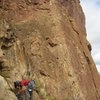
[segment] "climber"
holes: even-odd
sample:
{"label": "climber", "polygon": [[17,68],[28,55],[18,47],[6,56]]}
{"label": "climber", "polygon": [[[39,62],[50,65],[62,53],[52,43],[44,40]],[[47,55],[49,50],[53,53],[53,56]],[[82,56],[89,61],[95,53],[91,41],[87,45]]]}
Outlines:
{"label": "climber", "polygon": [[[34,80],[28,81],[30,80],[24,80],[26,79],[22,80],[20,84],[21,84],[21,90],[19,92],[20,94],[24,92],[25,90],[25,100],[28,100],[29,96],[28,98],[28,94],[30,94],[30,100],[33,100],[33,90],[35,85],[35,81]],[[19,99],[18,98],[18,100],[19,100]]]}
{"label": "climber", "polygon": [[23,98],[22,94],[26,93],[25,94],[25,100],[29,100],[28,97],[29,99],[28,94],[30,94],[30,100],[33,100],[33,90],[35,85],[35,81],[31,79],[29,82],[28,77],[24,76],[22,81],[16,81],[14,82],[14,86],[17,91],[15,92],[18,99],[19,100],[23,100]]}
{"label": "climber", "polygon": [[[29,82],[29,80],[24,79],[21,81],[15,81],[14,83],[15,89],[17,89],[16,95],[18,100],[23,100],[22,94],[24,94],[24,92],[26,93],[26,89]],[[27,100],[26,98],[25,100]],[[25,94],[26,95],[28,94]]]}
{"label": "climber", "polygon": [[[28,79],[24,79],[20,82],[21,88],[19,91],[19,93],[22,97],[23,92],[24,93],[26,93],[26,89],[29,82],[29,80]],[[26,98],[25,100],[27,100]],[[27,94],[25,94],[25,95],[26,95]]]}
{"label": "climber", "polygon": [[19,82],[18,80],[14,82],[15,92],[16,95],[18,100],[22,100],[22,96],[20,92],[19,94],[20,88],[21,90],[21,85],[20,80]]}

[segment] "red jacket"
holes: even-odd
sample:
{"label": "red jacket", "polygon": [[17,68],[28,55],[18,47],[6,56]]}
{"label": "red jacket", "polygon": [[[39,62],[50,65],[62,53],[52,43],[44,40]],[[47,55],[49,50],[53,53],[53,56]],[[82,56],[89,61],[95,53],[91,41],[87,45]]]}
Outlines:
{"label": "red jacket", "polygon": [[22,88],[23,86],[27,86],[29,82],[29,80],[22,80],[21,83]]}

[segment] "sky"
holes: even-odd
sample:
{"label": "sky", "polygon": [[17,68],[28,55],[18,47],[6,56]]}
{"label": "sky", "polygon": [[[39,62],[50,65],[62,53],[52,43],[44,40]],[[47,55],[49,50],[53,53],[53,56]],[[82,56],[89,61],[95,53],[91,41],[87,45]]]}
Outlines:
{"label": "sky", "polygon": [[81,5],[85,14],[86,20],[86,26],[87,34],[87,38],[91,44],[92,46],[92,54],[94,61],[96,64],[97,69],[100,74],[100,0],[79,0],[81,1]]}

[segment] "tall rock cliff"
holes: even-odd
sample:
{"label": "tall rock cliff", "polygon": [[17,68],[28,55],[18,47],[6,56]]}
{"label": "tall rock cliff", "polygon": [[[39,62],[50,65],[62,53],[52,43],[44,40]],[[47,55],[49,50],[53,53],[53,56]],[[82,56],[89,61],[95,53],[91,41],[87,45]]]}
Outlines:
{"label": "tall rock cliff", "polygon": [[36,85],[34,92],[34,100],[100,100],[100,86],[99,76],[97,72],[96,67],[91,56],[91,46],[86,38],[85,23],[85,19],[79,0],[0,0],[0,100],[17,100],[17,99],[13,91],[14,89],[13,82],[16,80],[22,80],[23,76],[27,76],[30,78],[35,79]]}

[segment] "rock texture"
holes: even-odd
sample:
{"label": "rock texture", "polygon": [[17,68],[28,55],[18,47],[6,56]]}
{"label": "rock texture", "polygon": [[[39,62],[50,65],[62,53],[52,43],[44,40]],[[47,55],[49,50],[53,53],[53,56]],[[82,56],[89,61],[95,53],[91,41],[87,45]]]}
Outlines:
{"label": "rock texture", "polygon": [[[14,89],[13,84],[14,80],[21,80],[25,76],[35,79],[36,85],[34,95],[34,100],[100,100],[100,86],[99,76],[97,72],[96,67],[92,59],[91,54],[91,44],[87,41],[86,37],[85,24],[85,20],[84,16],[79,0],[0,0],[0,76],[0,89],[1,91],[2,86],[4,87],[0,93],[0,100],[6,100],[6,97],[10,99],[7,100],[17,100],[12,90]],[[9,92],[7,96],[4,96],[4,93],[8,92],[9,89]]]}
{"label": "rock texture", "polygon": [[[17,100],[17,99],[14,94],[14,93],[11,92],[9,87],[6,81],[3,77],[0,76],[0,100],[13,100]],[[8,98],[9,98],[10,99],[8,99]]]}

